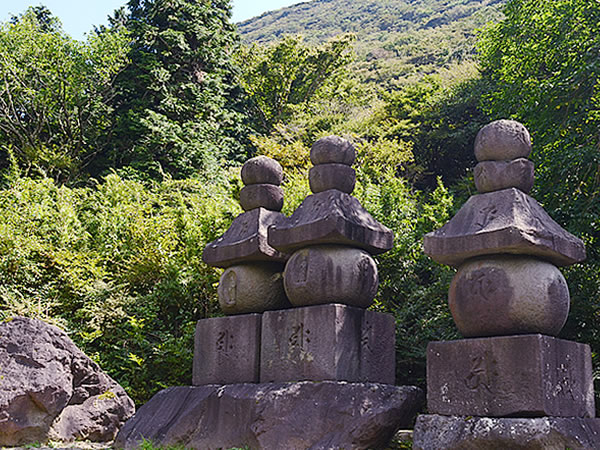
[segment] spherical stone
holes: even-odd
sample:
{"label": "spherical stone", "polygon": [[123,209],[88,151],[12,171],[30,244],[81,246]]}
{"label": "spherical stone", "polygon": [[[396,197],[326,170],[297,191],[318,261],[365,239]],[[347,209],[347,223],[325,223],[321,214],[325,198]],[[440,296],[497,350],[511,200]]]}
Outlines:
{"label": "spherical stone", "polygon": [[370,306],[376,294],[378,285],[378,274],[375,262],[371,256],[363,250],[355,248],[337,245],[321,245],[302,248],[295,252],[286,265],[284,276],[284,287],[290,301],[294,306],[306,306],[331,303],[338,303],[363,308]]}
{"label": "spherical stone", "polygon": [[478,163],[474,170],[474,177],[477,190],[481,193],[485,193],[515,187],[526,193],[529,193],[534,183],[534,163],[524,158],[520,158],[509,161],[485,161]]}
{"label": "spherical stone", "polygon": [[270,184],[279,186],[282,182],[283,178],[283,170],[279,162],[271,158],[264,156],[258,156],[248,160],[243,166],[241,170],[241,176],[242,180],[245,185],[262,184]]}
{"label": "spherical stone", "polygon": [[352,167],[341,164],[329,163],[331,164],[323,164],[312,167],[309,172],[309,180],[311,191],[316,194],[331,189],[337,189],[350,195],[354,189],[356,181],[356,172]]}
{"label": "spherical stone", "polygon": [[511,120],[499,120],[490,123],[482,128],[479,132],[475,140],[475,156],[479,162],[490,160],[500,161],[521,158],[527,158],[531,151],[531,140],[528,130],[521,123]]}
{"label": "spherical stone", "polygon": [[352,143],[338,136],[330,136],[317,140],[311,148],[310,156],[311,162],[315,165],[333,163],[343,164],[349,166],[353,164],[356,158],[356,152]]}
{"label": "spherical stone", "polygon": [[535,258],[504,255],[506,256],[486,257],[468,261],[459,268],[451,283],[449,293],[449,304],[452,315],[460,333],[466,337],[475,337],[535,333],[550,335],[557,335],[565,324],[568,315],[570,298],[566,281],[560,271],[552,264]]}
{"label": "spherical stone", "polygon": [[223,312],[228,315],[254,313],[259,313],[270,310],[287,308],[291,306],[285,294],[283,283],[283,265],[274,263],[254,263],[232,266],[225,270],[220,279],[218,290],[219,303]]}
{"label": "spherical stone", "polygon": [[284,195],[283,190],[281,187],[270,184],[254,184],[243,187],[240,193],[240,203],[245,212],[260,207],[270,210],[280,212],[283,206]]}

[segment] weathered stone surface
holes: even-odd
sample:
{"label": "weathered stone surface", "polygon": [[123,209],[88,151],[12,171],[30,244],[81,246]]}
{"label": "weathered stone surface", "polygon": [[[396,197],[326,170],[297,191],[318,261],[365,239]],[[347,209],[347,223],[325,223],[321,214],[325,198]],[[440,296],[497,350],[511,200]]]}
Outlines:
{"label": "weathered stone surface", "polygon": [[248,383],[259,383],[261,325],[261,314],[248,314],[233,317],[224,317],[204,319],[197,322],[195,337],[193,368],[193,385]]}
{"label": "weathered stone surface", "polygon": [[329,136],[318,140],[312,146],[310,154],[311,161],[314,165],[334,163],[343,164],[349,166],[353,164],[356,158],[356,152],[354,147],[349,141],[337,136]]}
{"label": "weathered stone surface", "polygon": [[542,335],[522,335],[518,336],[485,338],[429,343],[427,356],[428,410],[432,414],[473,416],[512,417],[555,416],[560,417],[594,417],[595,411],[592,372],[591,354],[589,346]]}
{"label": "weathered stone surface", "polygon": [[424,239],[424,250],[431,258],[440,263],[458,267],[466,260],[478,256],[508,253],[535,256],[549,261],[559,266],[564,266],[583,261],[585,257],[585,248],[582,241],[569,233],[554,221],[534,199],[517,189],[512,188],[504,190],[472,196],[451,220],[440,229],[426,235]]}
{"label": "weathered stone surface", "polygon": [[272,226],[269,231],[268,241],[271,246],[282,252],[291,253],[295,250],[309,245],[330,244],[339,244],[362,248],[373,255],[385,252],[391,249],[393,245],[393,232],[378,222],[361,206],[359,201],[348,194],[335,190],[330,190],[308,196],[296,210],[291,217]]}
{"label": "weathered stone surface", "polygon": [[280,164],[274,159],[262,155],[250,159],[244,164],[241,170],[241,176],[242,180],[245,185],[262,184],[270,184],[279,186],[282,182],[283,178],[283,170]]}
{"label": "weathered stone surface", "polygon": [[240,204],[245,211],[249,211],[260,207],[270,210],[280,212],[283,206],[284,196],[283,189],[279,186],[268,184],[254,184],[245,186],[240,192]]}
{"label": "weathered stone surface", "polygon": [[527,158],[531,151],[531,141],[529,133],[525,127],[518,122],[511,120],[497,120],[483,127],[478,134],[475,141],[475,155],[478,161],[484,161],[493,160],[497,161],[506,160],[511,160],[519,158]]}
{"label": "weathered stone surface", "polygon": [[323,192],[330,189],[337,189],[350,195],[354,189],[356,181],[356,173],[353,168],[342,164],[334,164],[332,163],[319,165],[312,167],[309,172],[309,180],[310,188],[313,193]]}
{"label": "weathered stone surface", "polygon": [[420,415],[415,426],[413,450],[539,450],[588,450],[600,448],[600,419],[564,418],[547,417],[530,419],[522,418],[453,417],[434,415]]}
{"label": "weathered stone surface", "polygon": [[170,388],[160,392],[141,408],[133,418],[125,424],[114,443],[117,448],[136,449],[144,437],[160,446],[179,445],[189,448],[208,449],[248,448],[253,449],[371,449],[384,448],[397,429],[410,426],[415,415],[421,405],[422,392],[416,387],[373,384],[355,384],[335,382],[303,382],[305,383],[242,384],[222,386],[185,387]]}
{"label": "weathered stone surface", "polygon": [[520,158],[509,161],[485,161],[478,163],[474,170],[474,178],[476,187],[479,193],[484,193],[491,192],[505,189],[513,187],[519,189],[525,193],[529,193],[534,183],[534,163],[524,158]]}
{"label": "weathered stone surface", "polygon": [[506,255],[493,257],[483,257],[468,261],[461,266],[451,282],[449,293],[449,306],[458,329],[464,337],[473,337],[536,333],[557,336],[567,320],[570,299],[568,287],[565,278],[555,266],[547,262],[528,257]]}
{"label": "weathered stone surface", "polygon": [[393,384],[395,379],[395,322],[393,316],[341,305],[332,304],[263,313],[260,382],[311,380],[316,381],[325,380],[373,382]]}
{"label": "weathered stone surface", "polygon": [[331,303],[338,303],[362,308],[366,308],[370,306],[376,294],[378,286],[378,273],[376,264],[372,257],[364,250],[350,247],[335,245],[317,245],[303,248],[295,252],[286,265],[284,276],[284,285],[286,293],[293,306],[306,306]]}
{"label": "weathered stone surface", "polygon": [[283,214],[262,208],[257,208],[240,215],[234,219],[230,227],[223,236],[207,245],[203,253],[203,261],[210,266],[226,267],[247,262],[261,261],[274,262],[285,262],[290,256],[276,250],[268,244],[267,238],[269,225],[282,223],[286,218]]}
{"label": "weathered stone surface", "polygon": [[10,446],[46,441],[49,437],[62,440],[72,440],[76,439],[102,441],[112,440],[120,427],[134,412],[134,404],[121,387],[75,346],[64,332],[39,320],[17,317],[0,324],[0,446]]}
{"label": "weathered stone surface", "polygon": [[283,264],[258,262],[250,264],[232,266],[226,269],[220,279],[218,289],[219,303],[222,310],[225,314],[236,314],[259,313],[267,310],[287,308],[291,306],[285,294],[283,282]]}

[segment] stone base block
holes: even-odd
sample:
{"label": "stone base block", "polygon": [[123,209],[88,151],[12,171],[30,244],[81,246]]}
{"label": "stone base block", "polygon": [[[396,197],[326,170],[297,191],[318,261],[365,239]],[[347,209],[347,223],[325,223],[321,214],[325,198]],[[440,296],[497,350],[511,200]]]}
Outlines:
{"label": "stone base block", "polygon": [[579,450],[600,448],[600,419],[568,418],[545,417],[541,418],[500,418],[478,417],[450,417],[435,415],[422,415],[418,417],[414,432],[413,450],[456,450],[460,449],[495,450],[505,449],[518,450],[533,450],[564,449]]}
{"label": "stone base block", "polygon": [[333,382],[305,382],[299,383],[247,384],[220,386],[182,387],[170,388],[160,392],[138,410],[135,416],[124,425],[115,442],[115,448],[138,449],[143,438],[150,440],[158,447],[175,446],[200,449],[227,449],[231,448],[268,449],[327,449],[334,448],[371,449],[384,448],[399,428],[410,426],[423,401],[423,394],[417,387]]}
{"label": "stone base block", "polygon": [[261,382],[311,380],[315,381],[326,380],[395,384],[395,318],[390,315],[337,304],[327,304],[279,311],[265,312],[263,316],[260,378]]}
{"label": "stone base block", "polygon": [[247,314],[236,316],[206,319],[198,321],[196,328],[193,367],[193,385],[241,383],[257,383],[259,379],[260,347],[261,335],[261,314]]}
{"label": "stone base block", "polygon": [[514,336],[485,338],[429,343],[427,357],[428,411],[433,414],[502,417],[527,417],[546,416],[587,418],[595,416],[591,355],[589,346],[542,335],[520,335]]}

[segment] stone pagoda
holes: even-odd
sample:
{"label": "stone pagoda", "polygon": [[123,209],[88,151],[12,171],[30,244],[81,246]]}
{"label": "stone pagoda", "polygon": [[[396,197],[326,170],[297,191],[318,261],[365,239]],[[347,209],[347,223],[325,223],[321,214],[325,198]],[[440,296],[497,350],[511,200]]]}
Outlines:
{"label": "stone pagoda", "polygon": [[135,449],[143,437],[159,445],[182,445],[188,448],[213,449],[239,447],[274,449],[337,448],[382,448],[398,428],[410,426],[422,401],[422,391],[412,386],[395,386],[395,321],[393,316],[366,310],[372,303],[378,287],[377,267],[372,255],[385,252],[392,247],[393,233],[374,219],[351,194],[355,183],[355,150],[348,141],[332,136],[317,141],[311,151],[310,185],[313,192],[289,218],[282,216],[283,192],[280,186],[284,173],[277,162],[264,156],[251,159],[242,167],[242,180],[246,186],[239,192],[243,212],[222,237],[207,245],[203,257],[208,265],[225,268],[218,286],[219,302],[225,317],[200,320],[196,328],[192,387],[168,388],[154,397],[121,429],[116,445]]}
{"label": "stone pagoda", "polygon": [[458,331],[467,339],[429,343],[427,357],[427,402],[429,414],[418,417],[414,438],[414,449],[581,448],[600,448],[600,428],[595,418],[591,355],[589,346],[555,338],[566,322],[570,300],[568,286],[557,266],[565,266],[583,261],[586,253],[582,241],[561,228],[528,193],[534,182],[534,166],[528,159],[531,149],[530,136],[525,127],[516,121],[498,120],[482,128],[475,141],[475,153],[478,163],[474,172],[478,194],[471,197],[452,219],[440,229],[424,237],[424,252],[437,262],[458,268],[449,288],[449,306]]}

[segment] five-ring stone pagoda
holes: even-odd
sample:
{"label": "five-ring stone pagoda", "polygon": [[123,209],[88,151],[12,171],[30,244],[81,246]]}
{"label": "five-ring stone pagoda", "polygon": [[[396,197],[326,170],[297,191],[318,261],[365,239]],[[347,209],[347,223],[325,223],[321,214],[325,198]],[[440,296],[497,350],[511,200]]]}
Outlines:
{"label": "five-ring stone pagoda", "polygon": [[425,236],[423,249],[434,261],[458,268],[449,288],[449,306],[458,331],[467,339],[429,343],[427,357],[427,399],[428,415],[418,417],[414,437],[414,449],[495,449],[600,448],[600,426],[595,418],[591,355],[589,346],[556,338],[566,322],[570,301],[568,286],[557,266],[567,266],[585,260],[585,251],[583,242],[560,227],[528,193],[533,185],[534,165],[527,159],[531,150],[530,136],[525,127],[516,121],[498,120],[482,128],[475,141],[475,155],[478,161],[474,174],[478,194],[471,197],[452,219],[440,229]]}
{"label": "five-ring stone pagoda", "polygon": [[196,328],[192,387],[168,388],[155,396],[122,429],[115,444],[127,448],[136,448],[144,437],[159,445],[181,445],[187,448],[215,449],[236,447],[274,449],[339,448],[368,449],[385,447],[398,427],[409,427],[422,402],[422,392],[416,387],[395,385],[395,321],[393,316],[368,310],[376,295],[378,284],[377,267],[373,256],[392,249],[393,233],[373,218],[352,195],[356,179],[354,168],[355,150],[349,141],[331,135],[316,142],[311,151],[312,168],[308,176],[312,192],[289,218],[283,215],[282,168],[275,160],[262,156],[251,159],[242,167],[242,180],[246,186],[240,191],[240,203],[245,212],[237,217],[223,236],[206,246],[203,257],[208,265],[224,268],[218,288],[220,306],[225,316],[200,320]]}

